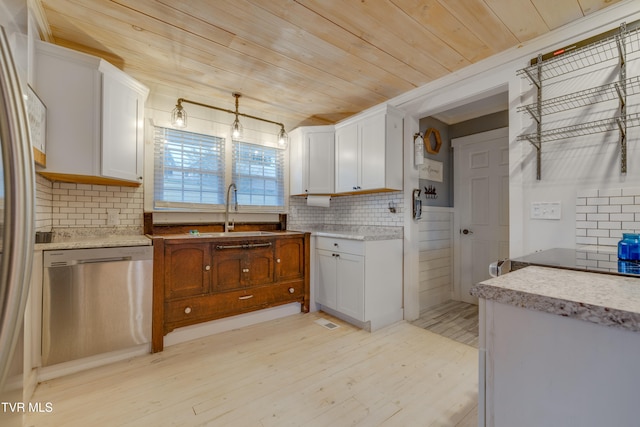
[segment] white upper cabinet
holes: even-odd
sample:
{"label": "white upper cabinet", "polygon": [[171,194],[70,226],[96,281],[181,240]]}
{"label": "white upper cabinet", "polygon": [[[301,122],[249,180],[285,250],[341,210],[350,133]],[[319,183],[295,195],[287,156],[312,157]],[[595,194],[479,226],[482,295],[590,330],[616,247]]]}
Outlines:
{"label": "white upper cabinet", "polygon": [[351,193],[402,190],[403,176],[403,117],[401,112],[389,106],[375,109],[349,119],[336,125],[336,154],[335,189],[336,193]]}
{"label": "white upper cabinet", "polygon": [[291,141],[290,148],[290,195],[316,194],[332,194],[334,190],[334,166],[335,162],[334,151],[334,126],[308,126],[294,129],[290,134]]}
{"label": "white upper cabinet", "polygon": [[120,70],[99,58],[44,42],[36,42],[36,91],[47,107],[47,154],[46,168],[38,172],[50,179],[61,181],[113,185],[139,185],[142,180],[143,154],[143,127],[144,103],[149,90]]}

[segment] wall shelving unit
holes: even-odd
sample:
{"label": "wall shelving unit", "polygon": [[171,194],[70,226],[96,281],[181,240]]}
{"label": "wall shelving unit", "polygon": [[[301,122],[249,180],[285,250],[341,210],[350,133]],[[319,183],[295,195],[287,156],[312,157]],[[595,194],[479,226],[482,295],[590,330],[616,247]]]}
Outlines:
{"label": "wall shelving unit", "polygon": [[[627,96],[640,94],[640,76],[627,78],[627,54],[640,51],[640,20],[630,24],[622,23],[620,27],[580,42],[537,57],[530,61],[530,66],[518,71],[518,75],[529,80],[536,88],[536,102],[521,106],[517,110],[531,116],[535,122],[536,127],[534,132],[519,135],[518,140],[530,142],[536,149],[536,179],[541,180],[541,152],[543,143],[603,132],[619,131],[620,159],[621,173],[626,173],[627,165],[626,151],[627,145],[627,128],[640,126],[640,113],[627,114]],[[595,65],[616,60],[619,76],[618,81],[595,87],[548,99],[543,98],[543,87],[556,78],[569,75]],[[618,107],[615,117],[587,122],[564,127],[543,130],[543,118],[549,115],[618,99]]]}

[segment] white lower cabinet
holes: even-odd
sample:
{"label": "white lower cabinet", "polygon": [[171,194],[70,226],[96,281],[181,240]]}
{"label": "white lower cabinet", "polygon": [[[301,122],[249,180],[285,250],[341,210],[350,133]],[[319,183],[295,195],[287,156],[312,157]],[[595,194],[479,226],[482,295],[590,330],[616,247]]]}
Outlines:
{"label": "white lower cabinet", "polygon": [[403,319],[402,296],[402,240],[363,241],[325,237],[318,237],[316,241],[316,279],[315,300],[322,310],[365,329],[372,331]]}

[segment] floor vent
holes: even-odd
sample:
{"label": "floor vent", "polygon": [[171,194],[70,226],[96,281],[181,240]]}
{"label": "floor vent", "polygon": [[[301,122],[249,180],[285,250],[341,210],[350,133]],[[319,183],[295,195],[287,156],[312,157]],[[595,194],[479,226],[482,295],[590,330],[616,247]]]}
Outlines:
{"label": "floor vent", "polygon": [[328,320],[320,318],[314,322],[316,323],[326,328],[331,330],[334,329],[341,327],[339,325],[332,322]]}

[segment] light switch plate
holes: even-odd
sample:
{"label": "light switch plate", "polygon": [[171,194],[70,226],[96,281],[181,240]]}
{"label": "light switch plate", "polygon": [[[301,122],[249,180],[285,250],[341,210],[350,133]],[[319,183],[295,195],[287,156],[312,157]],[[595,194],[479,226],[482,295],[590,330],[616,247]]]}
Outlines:
{"label": "light switch plate", "polygon": [[561,219],[561,202],[557,201],[558,202],[532,202],[531,206],[530,219],[557,220]]}

